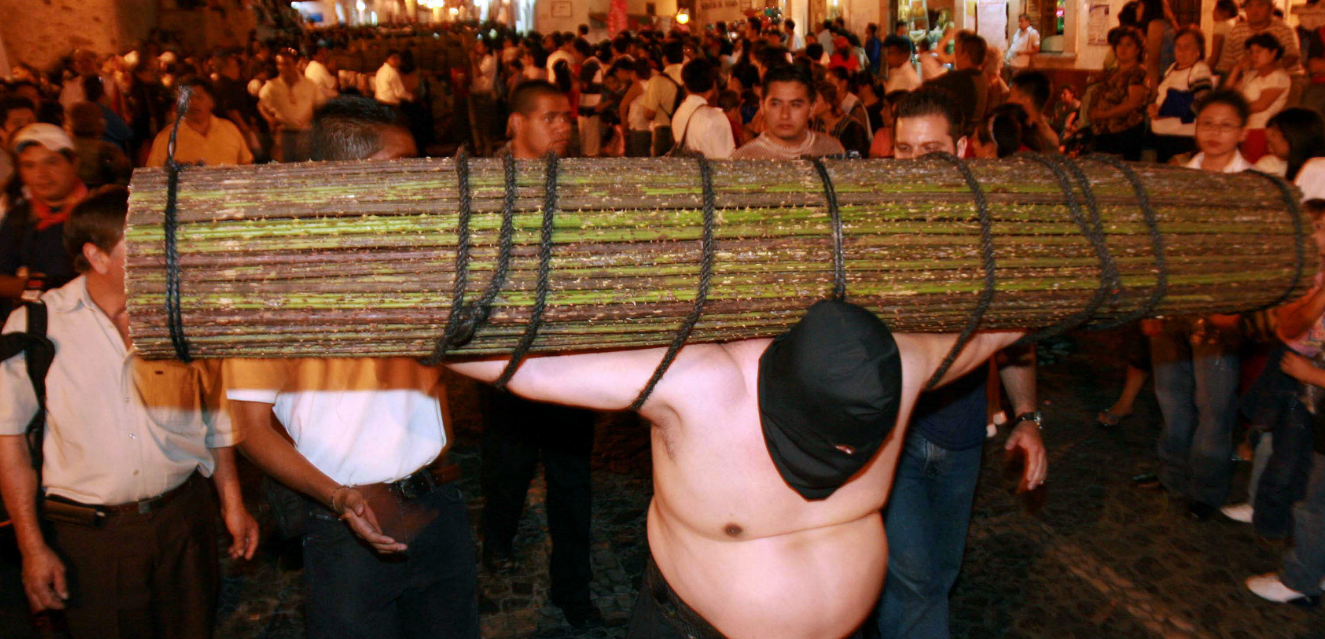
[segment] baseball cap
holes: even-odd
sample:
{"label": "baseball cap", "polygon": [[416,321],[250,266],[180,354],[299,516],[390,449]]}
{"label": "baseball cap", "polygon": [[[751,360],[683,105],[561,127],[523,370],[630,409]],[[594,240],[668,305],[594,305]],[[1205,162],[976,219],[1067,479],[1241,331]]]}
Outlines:
{"label": "baseball cap", "polygon": [[15,153],[21,153],[23,149],[32,144],[40,144],[52,152],[69,151],[74,150],[74,145],[72,140],[62,127],[47,123],[35,123],[26,126],[15,133],[12,139],[12,147]]}

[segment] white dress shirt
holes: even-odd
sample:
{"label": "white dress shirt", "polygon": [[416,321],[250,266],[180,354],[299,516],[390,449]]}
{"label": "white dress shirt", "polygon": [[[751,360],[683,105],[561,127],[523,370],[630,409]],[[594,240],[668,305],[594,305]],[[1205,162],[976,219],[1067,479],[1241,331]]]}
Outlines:
{"label": "white dress shirt", "polygon": [[709,105],[704,97],[692,94],[687,96],[677,110],[672,121],[673,134],[678,142],[684,141],[686,149],[703,154],[708,159],[718,159],[729,158],[735,149],[735,144],[730,122],[721,109]]}
{"label": "white dress shirt", "polygon": [[[49,290],[41,296],[47,306],[48,336],[56,346],[56,355],[47,376],[47,420],[43,451],[42,483],[46,493],[93,505],[118,505],[154,497],[181,485],[196,470],[210,477],[216,463],[210,448],[232,446],[236,438],[227,412],[216,409],[220,401],[216,362],[143,361],[127,348],[113,323],[88,295],[85,277],[80,276],[59,289]],[[20,354],[0,364],[0,435],[21,435],[37,409],[36,397],[28,377],[25,357]],[[10,315],[3,332],[27,331],[27,311],[22,307]]]}
{"label": "white dress shirt", "polygon": [[921,79],[914,66],[908,61],[896,68],[888,67],[888,76],[885,88],[885,95],[893,93],[895,91],[903,91],[910,92],[920,87],[921,83]]}
{"label": "white dress shirt", "polygon": [[[1239,151],[1235,151],[1235,156],[1223,169],[1222,173],[1235,173],[1254,168],[1254,165],[1246,160]],[[1204,157],[1204,152],[1199,152],[1187,163],[1186,168],[1189,168],[1201,170]]]}
{"label": "white dress shirt", "polygon": [[378,70],[374,78],[374,96],[377,101],[387,105],[398,106],[402,100],[413,100],[414,96],[405,88],[402,77],[398,70],[386,62]]}
{"label": "white dress shirt", "polygon": [[228,399],[273,404],[273,412],[286,429],[298,451],[319,470],[344,486],[396,481],[410,475],[437,458],[447,443],[443,412],[444,394],[439,384],[440,372],[436,367],[424,367],[412,358],[312,358],[304,359],[226,359],[221,367]]}

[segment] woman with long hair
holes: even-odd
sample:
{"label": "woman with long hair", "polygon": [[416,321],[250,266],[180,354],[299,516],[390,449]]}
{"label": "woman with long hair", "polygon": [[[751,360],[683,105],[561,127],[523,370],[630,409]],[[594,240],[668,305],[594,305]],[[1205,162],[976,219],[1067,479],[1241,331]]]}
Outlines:
{"label": "woman with long hair", "polygon": [[1255,164],[1257,169],[1284,177],[1291,182],[1297,178],[1303,166],[1312,158],[1325,157],[1325,120],[1314,110],[1298,107],[1283,110],[1268,120],[1266,132],[1268,154]]}

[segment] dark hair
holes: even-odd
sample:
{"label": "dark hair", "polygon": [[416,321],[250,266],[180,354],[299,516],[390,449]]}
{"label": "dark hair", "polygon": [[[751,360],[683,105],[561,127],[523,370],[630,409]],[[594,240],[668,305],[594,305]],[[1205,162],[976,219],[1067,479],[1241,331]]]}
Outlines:
{"label": "dark hair", "polygon": [[681,63],[684,59],[684,46],[678,41],[664,43],[663,50],[664,58],[668,64],[674,64]]}
{"label": "dark hair", "polygon": [[741,97],[737,92],[729,90],[725,90],[720,92],[717,98],[717,106],[724,111],[740,107],[742,103]]}
{"label": "dark hair", "polygon": [[103,134],[104,128],[103,115],[100,105],[90,102],[80,102],[73,105],[69,110],[70,128],[74,137],[83,138],[98,138]]}
{"label": "dark hair", "polygon": [[63,226],[63,243],[68,254],[72,257],[75,269],[81,273],[90,270],[91,266],[83,254],[84,244],[91,243],[104,252],[110,253],[123,238],[127,212],[128,188],[117,185],[108,185],[95,190],[74,206]]}
{"label": "dark hair", "polygon": [[1257,46],[1270,51],[1274,52],[1275,60],[1281,59],[1284,54],[1284,47],[1275,36],[1267,32],[1268,33],[1260,33],[1249,37],[1245,40],[1244,47],[1249,51],[1252,46]]}
{"label": "dark hair", "polygon": [[1227,89],[1212,91],[1197,102],[1195,111],[1198,115],[1210,106],[1221,104],[1231,107],[1236,111],[1241,122],[1245,127],[1250,115],[1250,107],[1245,97],[1238,90]]}
{"label": "dark hair", "polygon": [[1204,60],[1206,56],[1205,45],[1205,38],[1203,32],[1197,27],[1189,25],[1180,28],[1175,32],[1174,39],[1175,43],[1179,37],[1189,36],[1193,37],[1198,46],[1199,60]]}
{"label": "dark hair", "polygon": [[1144,62],[1146,54],[1146,48],[1145,39],[1140,31],[1134,27],[1126,26],[1119,26],[1109,31],[1107,35],[1107,40],[1111,48],[1116,49],[1121,40],[1125,38],[1131,39],[1138,49],[1138,62]]}
{"label": "dark hair", "polygon": [[26,109],[33,111],[35,116],[36,110],[30,99],[20,96],[14,95],[0,99],[0,126],[3,126],[8,120],[10,113],[17,110]]}
{"label": "dark hair", "polygon": [[635,60],[634,59],[633,67],[638,78],[643,79],[652,75],[653,69],[648,59],[642,56]]}
{"label": "dark hair", "polygon": [[392,107],[362,96],[340,96],[327,101],[315,114],[310,138],[310,152],[312,160],[325,161],[358,160],[367,158],[383,148],[383,127],[399,125],[398,115]]}
{"label": "dark hair", "polygon": [[691,94],[701,94],[712,90],[715,84],[715,70],[712,64],[703,58],[697,58],[686,64],[682,69],[681,75],[686,90]]}
{"label": "dark hair", "polygon": [[748,24],[753,27],[758,28],[762,26],[761,21],[758,17],[750,16],[747,20]]}
{"label": "dark hair", "polygon": [[812,42],[807,45],[805,49],[805,54],[812,60],[816,62],[820,60],[824,52],[823,45],[817,42]]}
{"label": "dark hair", "polygon": [[98,102],[105,94],[105,89],[101,78],[97,75],[91,75],[81,78],[81,84],[84,91],[85,100],[88,102]]}
{"label": "dark hair", "polygon": [[587,35],[589,32],[589,26],[586,24],[580,24],[577,29],[578,33],[581,35]]}
{"label": "dark hair", "polygon": [[1213,9],[1221,10],[1231,17],[1235,17],[1239,15],[1239,6],[1232,0],[1217,0]]}
{"label": "dark hair", "polygon": [[566,92],[549,82],[541,80],[527,80],[519,85],[511,94],[509,100],[509,107],[511,112],[527,116],[531,113],[539,96],[547,95],[564,96]]}
{"label": "dark hair", "polygon": [[561,93],[570,93],[572,86],[572,79],[570,66],[566,59],[561,59],[554,64],[552,70],[552,76],[550,79]]}
{"label": "dark hair", "polygon": [[1035,131],[1025,110],[1018,104],[1004,104],[995,108],[987,115],[983,125],[977,128],[976,136],[982,144],[996,143],[997,157],[1004,158],[1017,153],[1023,145],[1038,151],[1038,141],[1031,139]]}
{"label": "dark hair", "polygon": [[767,46],[757,52],[754,57],[759,64],[767,71],[780,66],[787,66],[787,50],[781,47]]}
{"label": "dark hair", "polygon": [[796,83],[802,85],[807,90],[807,98],[812,102],[816,99],[818,94],[811,74],[806,68],[799,65],[784,65],[769,69],[765,74],[762,83],[764,97],[769,95],[771,85],[775,83]]}
{"label": "dark hair", "polygon": [[1309,160],[1316,157],[1325,157],[1325,121],[1315,110],[1299,107],[1295,107],[1282,110],[1268,120],[1267,128],[1276,128],[1289,144],[1286,179],[1290,181],[1294,180],[1302,167]]}
{"label": "dark hair", "polygon": [[916,118],[937,115],[943,117],[948,123],[950,136],[955,141],[962,136],[964,129],[964,120],[962,112],[952,94],[941,89],[926,87],[921,88],[903,96],[898,106],[897,119]]}
{"label": "dark hair", "polygon": [[957,50],[962,52],[976,67],[983,66],[988,46],[984,38],[970,31],[961,31],[957,37]]}
{"label": "dark hair", "polygon": [[178,80],[176,84],[176,92],[188,87],[191,91],[199,89],[205,92],[210,96],[214,96],[210,81],[203,76],[189,75]]}
{"label": "dark hair", "polygon": [[63,127],[65,120],[65,110],[63,106],[60,102],[53,100],[43,100],[36,110],[37,122],[52,124]]}
{"label": "dark hair", "polygon": [[1024,70],[1017,73],[1012,79],[1012,86],[1030,96],[1037,110],[1043,110],[1051,97],[1052,89],[1052,83],[1046,74],[1040,71],[1032,70]]}
{"label": "dark hair", "polygon": [[822,24],[822,28],[831,31],[833,27],[833,22],[830,20],[824,20]]}
{"label": "dark hair", "polygon": [[1313,221],[1325,215],[1325,199],[1313,198],[1302,203],[1302,207],[1311,217]]}
{"label": "dark hair", "polygon": [[891,49],[903,52],[909,54],[913,52],[913,44],[910,39],[894,34],[888,34],[883,40],[882,45],[884,49]]}
{"label": "dark hair", "polygon": [[573,47],[576,51],[585,57],[590,57],[594,54],[593,49],[587,41],[583,39],[576,39],[574,42]]}
{"label": "dark hair", "polygon": [[[1119,11],[1118,17],[1119,23],[1119,28],[1124,27],[1134,27],[1139,26],[1139,17],[1138,15],[1141,5],[1139,0],[1133,0],[1124,4]],[[1114,44],[1111,30],[1107,39],[1111,47]]]}
{"label": "dark hair", "polygon": [[794,30],[796,25],[795,21],[790,19],[783,20],[783,29],[789,28]]}

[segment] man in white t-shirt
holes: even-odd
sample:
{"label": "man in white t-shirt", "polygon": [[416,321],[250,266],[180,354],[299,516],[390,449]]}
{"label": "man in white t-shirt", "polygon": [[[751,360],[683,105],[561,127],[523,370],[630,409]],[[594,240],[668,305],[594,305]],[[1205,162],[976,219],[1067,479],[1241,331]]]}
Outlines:
{"label": "man in white t-shirt", "polygon": [[[348,358],[340,359],[228,359],[222,365],[224,383],[238,430],[248,434],[241,448],[264,472],[303,496],[297,508],[306,518],[303,543],[307,633],[311,639],[367,635],[387,639],[411,636],[478,638],[476,565],[465,503],[457,484],[458,470],[443,454],[449,443],[445,420],[448,414],[439,370],[408,358]],[[312,139],[317,160],[389,159],[416,155],[409,131],[395,124],[394,109],[363,97],[333,100],[318,116]]]}
{"label": "man in white t-shirt", "polygon": [[403,60],[397,50],[388,51],[385,61],[376,73],[373,80],[374,90],[374,96],[377,101],[397,108],[402,101],[411,101],[415,97],[406,88],[399,70]]}
{"label": "man in white t-shirt", "polygon": [[681,72],[688,95],[679,107],[672,121],[672,128],[678,144],[690,151],[700,153],[710,159],[729,158],[736,147],[730,122],[722,110],[712,105],[717,95],[716,71],[706,59],[700,58],[686,64]]}
{"label": "man in white t-shirt", "polygon": [[1031,65],[1032,56],[1040,52],[1041,44],[1040,34],[1032,27],[1029,16],[1023,13],[1019,17],[1019,28],[1015,33],[1005,55],[1005,62],[1013,69],[1024,69]]}
{"label": "man in white t-shirt", "polygon": [[318,46],[312,58],[305,69],[304,75],[318,87],[320,99],[324,102],[339,95],[337,78],[329,69],[327,65],[331,60],[330,50],[324,46]]}
{"label": "man in white t-shirt", "polygon": [[887,81],[885,87],[885,95],[891,94],[896,91],[913,91],[921,85],[921,80],[911,61],[912,44],[909,39],[891,34],[885,37],[883,44],[885,61],[888,68]]}

